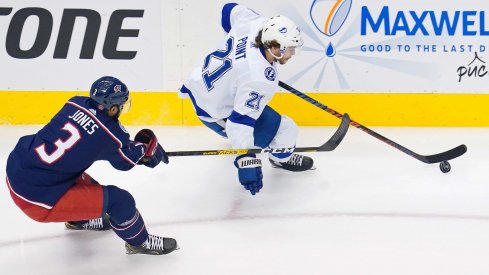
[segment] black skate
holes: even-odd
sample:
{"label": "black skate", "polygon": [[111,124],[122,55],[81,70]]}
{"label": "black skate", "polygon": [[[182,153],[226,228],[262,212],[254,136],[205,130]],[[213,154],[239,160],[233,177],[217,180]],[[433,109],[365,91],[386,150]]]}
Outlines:
{"label": "black skate", "polygon": [[85,221],[73,222],[65,222],[65,227],[70,230],[86,230],[99,231],[103,231],[110,230],[111,228],[109,220],[109,216],[106,214],[102,217],[97,219],[93,219]]}
{"label": "black skate", "polygon": [[159,255],[166,254],[170,253],[175,250],[179,249],[176,239],[161,237],[149,234],[147,239],[142,245],[138,246],[133,246],[127,243],[125,244],[126,250],[126,254],[138,254]]}
{"label": "black skate", "polygon": [[310,170],[315,170],[314,163],[313,159],[307,156],[300,155],[295,153],[293,153],[291,158],[286,162],[277,162],[271,159],[269,159],[270,162],[274,168],[279,168],[290,171],[296,172],[300,172]]}

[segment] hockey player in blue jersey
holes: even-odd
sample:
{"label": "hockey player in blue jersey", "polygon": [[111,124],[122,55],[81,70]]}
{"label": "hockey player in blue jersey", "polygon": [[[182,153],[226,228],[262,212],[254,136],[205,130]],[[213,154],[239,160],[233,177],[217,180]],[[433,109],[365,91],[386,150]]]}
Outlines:
{"label": "hockey player in blue jersey", "polygon": [[84,230],[108,230],[112,228],[117,235],[124,240],[127,254],[147,254],[158,255],[170,253],[178,248],[176,240],[148,234],[143,220],[136,207],[135,200],[129,192],[112,185],[102,186],[85,172],[95,161],[105,160],[118,170],[129,170],[136,165],[143,165],[153,168],[161,162],[168,163],[168,157],[151,130],[145,129],[137,133],[134,142],[118,120],[121,113],[128,112],[130,105],[130,95],[126,85],[116,78],[105,76],[94,82],[90,90],[90,97],[77,96],[70,99],[48,124],[35,134],[22,137],[8,157],[7,166],[7,184],[14,202],[28,217],[40,222],[64,222],[67,229]]}
{"label": "hockey player in blue jersey", "polygon": [[[288,148],[295,147],[298,129],[293,120],[278,113],[267,105],[274,95],[279,90],[276,63],[284,65],[292,58],[303,44],[300,29],[289,19],[280,15],[268,19],[241,5],[230,3],[223,6],[221,23],[226,35],[222,42],[221,48],[207,55],[203,60],[192,72],[180,90],[180,96],[191,99],[197,115],[204,124],[222,136],[230,139],[234,149],[265,148]],[[261,160],[254,154],[239,155],[234,163],[238,170],[239,179],[242,185],[254,195],[263,187],[262,179]],[[269,155],[269,159],[274,167],[296,172],[305,171],[313,168],[312,158],[294,153],[274,153]]]}

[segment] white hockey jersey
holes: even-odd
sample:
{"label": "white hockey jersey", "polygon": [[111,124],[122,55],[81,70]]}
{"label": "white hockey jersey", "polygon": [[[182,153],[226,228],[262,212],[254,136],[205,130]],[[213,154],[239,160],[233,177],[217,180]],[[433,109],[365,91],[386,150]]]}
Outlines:
{"label": "white hockey jersey", "polygon": [[278,89],[278,77],[275,64],[271,64],[266,60],[264,51],[254,46],[255,38],[267,20],[253,11],[241,5],[227,4],[223,10],[222,25],[227,34],[223,40],[221,48],[211,53],[204,59],[202,64],[195,68],[184,84],[180,93],[184,97],[190,97],[200,119],[209,122],[215,122],[226,118],[226,133],[234,148],[254,148],[253,128],[256,121],[270,100]]}

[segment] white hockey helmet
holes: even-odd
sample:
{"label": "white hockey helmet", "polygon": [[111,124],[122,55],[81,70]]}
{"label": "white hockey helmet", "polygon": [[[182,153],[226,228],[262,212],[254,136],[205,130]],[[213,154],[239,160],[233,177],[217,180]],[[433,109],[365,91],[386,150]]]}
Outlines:
{"label": "white hockey helmet", "polygon": [[261,38],[264,45],[267,45],[267,42],[270,42],[274,40],[280,44],[280,49],[283,53],[288,47],[298,48],[303,45],[303,41],[301,31],[292,20],[282,15],[278,15],[269,19],[264,25]]}

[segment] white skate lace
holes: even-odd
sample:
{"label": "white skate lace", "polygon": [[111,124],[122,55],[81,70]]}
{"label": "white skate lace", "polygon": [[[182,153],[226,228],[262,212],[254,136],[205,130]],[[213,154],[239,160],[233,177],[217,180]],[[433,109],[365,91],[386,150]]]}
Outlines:
{"label": "white skate lace", "polygon": [[148,238],[143,244],[144,247],[151,250],[156,250],[163,251],[164,249],[164,241],[163,237],[156,236],[152,235],[148,235]]}
{"label": "white skate lace", "polygon": [[89,220],[81,226],[86,230],[100,229],[103,228],[103,218],[99,218],[97,219],[93,219]]}
{"label": "white skate lace", "polygon": [[295,166],[302,166],[303,155],[302,157],[302,155],[294,154],[293,154],[291,158],[286,162],[289,164]]}

